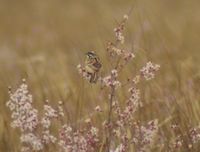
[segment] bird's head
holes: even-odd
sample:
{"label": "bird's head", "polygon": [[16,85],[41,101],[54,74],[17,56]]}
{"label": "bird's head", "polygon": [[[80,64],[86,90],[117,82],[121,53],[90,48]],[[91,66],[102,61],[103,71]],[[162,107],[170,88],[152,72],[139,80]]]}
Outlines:
{"label": "bird's head", "polygon": [[88,51],[86,54],[87,59],[92,59],[96,58],[96,55],[94,51]]}

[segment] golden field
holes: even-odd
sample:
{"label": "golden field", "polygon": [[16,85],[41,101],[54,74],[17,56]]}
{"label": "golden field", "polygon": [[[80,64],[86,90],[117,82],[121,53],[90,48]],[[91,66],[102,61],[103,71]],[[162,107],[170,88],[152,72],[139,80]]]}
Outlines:
{"label": "golden field", "polygon": [[[95,50],[99,56],[103,64],[102,73],[106,75],[109,71],[112,65],[107,56],[106,47],[106,41],[113,40],[114,34],[113,29],[118,21],[133,7],[133,10],[126,25],[125,34],[125,44],[127,48],[134,51],[136,57],[128,65],[121,76],[122,80],[130,76],[134,76],[145,63],[150,60],[155,63],[160,64],[161,67],[154,80],[141,84],[142,92],[141,99],[144,106],[138,111],[135,117],[141,121],[146,121],[154,119],[158,119],[160,124],[161,134],[166,137],[166,144],[170,142],[176,136],[171,128],[172,123],[180,125],[180,132],[184,134],[188,132],[190,128],[198,126],[200,121],[200,42],[200,10],[199,8],[200,2],[196,0],[175,0],[171,1],[167,0],[135,0],[131,1],[125,0],[103,0],[99,1],[79,0],[50,0],[46,1],[36,0],[32,1],[22,0],[18,1],[4,0],[0,0],[0,113],[0,151],[5,152],[15,152],[19,151],[20,144],[19,137],[19,131],[10,127],[11,118],[9,109],[5,105],[9,99],[8,90],[9,85],[15,90],[21,82],[22,78],[26,78],[28,84],[34,100],[34,106],[40,109],[47,98],[52,105],[56,105],[59,100],[63,101],[66,115],[64,119],[66,123],[77,123],[77,127],[81,127],[80,120],[85,119],[98,104],[107,110],[107,94],[101,91],[99,86],[90,84],[80,76],[77,70],[77,65],[84,62],[84,55],[89,50]],[[188,148],[189,142],[185,141],[183,147],[179,151],[200,151],[200,143],[195,144],[192,148]],[[99,126],[104,119],[104,115],[100,116],[96,115],[91,119]],[[126,96],[125,89],[118,95],[122,104]],[[160,148],[153,151],[167,151],[167,149]],[[60,126],[56,126],[52,129],[56,129]]]}

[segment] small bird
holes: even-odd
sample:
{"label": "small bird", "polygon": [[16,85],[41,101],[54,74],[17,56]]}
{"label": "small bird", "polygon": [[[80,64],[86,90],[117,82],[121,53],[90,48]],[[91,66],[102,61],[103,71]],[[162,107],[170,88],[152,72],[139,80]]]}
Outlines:
{"label": "small bird", "polygon": [[102,65],[100,62],[100,60],[98,56],[97,56],[95,52],[91,51],[90,51],[86,53],[85,65],[85,69],[90,76],[90,83],[96,83],[98,79],[98,74]]}

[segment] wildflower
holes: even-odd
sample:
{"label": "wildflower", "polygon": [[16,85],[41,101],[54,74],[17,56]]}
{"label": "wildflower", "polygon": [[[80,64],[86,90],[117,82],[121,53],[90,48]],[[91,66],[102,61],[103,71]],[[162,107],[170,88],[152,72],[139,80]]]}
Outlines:
{"label": "wildflower", "polygon": [[46,104],[47,105],[44,105],[45,116],[50,118],[54,118],[58,117],[57,111],[52,108],[51,106]]}
{"label": "wildflower", "polygon": [[192,148],[192,144],[189,144],[188,147],[190,150]]}
{"label": "wildflower", "polygon": [[125,51],[122,49],[120,49],[116,47],[113,45],[112,44],[110,51],[111,49],[112,53],[114,53],[119,56],[122,55]]}
{"label": "wildflower", "polygon": [[123,58],[126,62],[135,57],[135,55],[131,52],[127,52],[127,50],[124,54],[124,57]]}
{"label": "wildflower", "polygon": [[29,147],[23,146],[22,145],[21,152],[30,152],[31,150]]}
{"label": "wildflower", "polygon": [[192,143],[196,143],[200,141],[200,128],[198,127],[190,129],[189,134],[190,137],[192,141]]}
{"label": "wildflower", "polygon": [[116,27],[118,28],[114,28],[115,35],[118,42],[119,41],[122,45],[124,42],[124,36],[123,36],[121,27]]}
{"label": "wildflower", "polygon": [[32,106],[32,95],[30,94],[29,93],[27,84],[23,83],[14,93],[10,92],[10,99],[6,104],[10,109],[12,113],[11,118],[12,116],[13,122],[12,120],[11,126],[14,128],[19,128],[22,132],[29,131],[33,131],[37,126],[39,121],[38,118],[38,111],[34,108]]}
{"label": "wildflower", "polygon": [[155,72],[159,70],[160,66],[161,65],[154,64],[151,62],[147,62],[149,63],[145,63],[147,64],[140,70],[142,75],[146,80],[150,80],[154,78],[155,74]]}
{"label": "wildflower", "polygon": [[41,139],[36,136],[32,133],[28,133],[26,134],[22,134],[22,136],[20,138],[21,142],[24,143],[28,144],[29,145],[30,144],[34,151],[38,151],[42,150],[44,145],[42,143]]}
{"label": "wildflower", "polygon": [[140,75],[139,75],[135,76],[135,78],[131,81],[135,84],[136,84],[140,82]]}
{"label": "wildflower", "polygon": [[104,78],[103,77],[103,82],[105,85],[106,86],[111,87],[115,87],[116,88],[121,86],[121,85],[120,81],[117,80],[118,74],[117,70],[115,69],[113,70],[112,70],[110,75]]}
{"label": "wildflower", "polygon": [[55,136],[51,135],[49,130],[46,130],[42,132],[42,142],[46,144],[51,143],[49,142],[54,143],[58,140],[57,139]]}
{"label": "wildflower", "polygon": [[90,80],[90,75],[83,66],[79,64],[77,67],[79,74],[81,74],[86,80]]}
{"label": "wildflower", "polygon": [[126,20],[128,20],[128,15],[126,14],[122,17]]}
{"label": "wildflower", "polygon": [[95,109],[95,111],[100,112],[102,112],[102,110],[100,106],[96,106]]}
{"label": "wildflower", "polygon": [[113,151],[116,152],[127,152],[125,150],[125,146],[122,144],[121,144]]}
{"label": "wildflower", "polygon": [[64,115],[64,111],[62,106],[63,102],[61,101],[57,102],[59,103],[58,108],[58,113],[62,118]]}
{"label": "wildflower", "polygon": [[119,41],[122,45],[124,42],[124,37],[122,33],[124,29],[125,25],[125,23],[128,19],[128,15],[124,15],[123,19],[118,25],[116,28],[114,28],[115,35],[118,42]]}
{"label": "wildflower", "polygon": [[158,131],[158,121],[156,118],[155,120],[149,121],[147,125],[145,126],[139,126],[135,125],[137,126],[134,128],[135,135],[134,133],[134,138],[132,140],[133,143],[137,145],[139,143],[140,143],[139,150],[140,151],[146,151],[151,145],[152,147],[153,142]]}
{"label": "wildflower", "polygon": [[177,149],[183,146],[183,141],[180,135],[179,136],[178,135],[172,145],[174,149],[175,148]]}
{"label": "wildflower", "polygon": [[51,119],[53,118],[57,118],[58,116],[57,111],[53,109],[50,105],[44,105],[44,112],[45,110],[44,116],[41,121],[41,125],[42,124],[44,128],[48,129],[50,127],[51,123]]}
{"label": "wildflower", "polygon": [[98,146],[99,139],[98,138],[98,129],[92,126],[85,131],[79,131],[81,130],[73,131],[72,132],[72,128],[70,126],[64,125],[61,130],[60,133],[60,139],[59,144],[62,150],[63,149],[65,151],[69,151],[76,152],[74,151],[85,152],[95,152]]}
{"label": "wildflower", "polygon": [[86,118],[88,119],[85,119],[85,123],[91,123],[91,119],[90,118]]}
{"label": "wildflower", "polygon": [[124,50],[125,49],[121,49],[117,47],[111,42],[110,41],[107,45],[107,49],[108,53],[112,56],[117,55],[117,56],[121,56],[124,60],[125,61],[127,62],[135,57],[135,56],[132,52]]}
{"label": "wildflower", "polygon": [[[25,82],[25,80],[23,80],[23,82],[17,90],[13,93],[9,90],[10,99],[6,104],[10,109],[12,113],[10,117],[14,120],[11,122],[11,126],[15,128],[20,128],[21,132],[20,140],[22,144],[27,145],[21,147],[21,151],[24,152],[35,151],[39,151],[43,149],[45,145],[49,144],[50,142],[54,144],[57,139],[56,137],[50,134],[50,130],[49,129],[51,124],[52,118],[58,118],[58,112],[50,106],[48,100],[47,100],[45,105],[44,106],[44,115],[40,120],[37,109],[35,109],[32,105],[33,102],[32,97],[28,90],[28,86]],[[37,128],[41,128],[41,132],[39,133],[37,132]]]}

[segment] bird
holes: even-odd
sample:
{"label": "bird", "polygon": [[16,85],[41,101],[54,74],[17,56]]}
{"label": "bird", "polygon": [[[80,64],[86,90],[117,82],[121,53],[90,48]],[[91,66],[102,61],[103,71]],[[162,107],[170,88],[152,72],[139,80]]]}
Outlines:
{"label": "bird", "polygon": [[96,83],[98,79],[98,74],[102,66],[102,65],[98,56],[94,51],[90,51],[86,53],[85,65],[85,69],[88,74],[90,77],[90,78],[89,82],[92,83]]}

